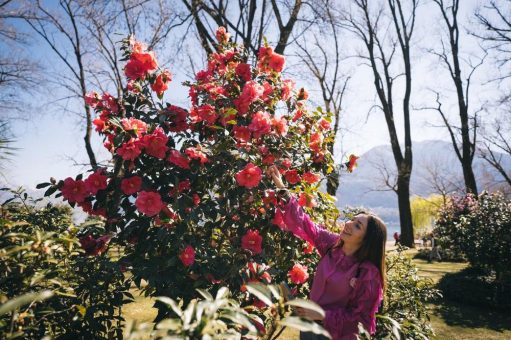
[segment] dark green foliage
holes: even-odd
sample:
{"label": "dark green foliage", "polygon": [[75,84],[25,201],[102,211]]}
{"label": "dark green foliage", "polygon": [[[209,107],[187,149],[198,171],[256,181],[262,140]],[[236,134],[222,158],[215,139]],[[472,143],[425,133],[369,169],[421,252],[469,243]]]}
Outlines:
{"label": "dark green foliage", "polygon": [[[442,291],[443,296],[448,299],[465,304],[509,311],[511,307],[511,296],[508,294],[502,294],[498,300],[495,300],[495,293],[497,290],[497,286],[495,278],[495,273],[489,270],[481,268],[469,267],[457,273],[449,273],[442,277],[438,284],[438,288]],[[504,281],[503,286],[505,292],[511,290],[511,283]]]}
{"label": "dark green foliage", "polygon": [[392,338],[397,338],[394,334],[399,333],[403,339],[427,339],[433,335],[433,330],[429,321],[428,310],[425,303],[440,296],[438,290],[434,288],[433,282],[429,279],[421,278],[418,275],[418,270],[408,257],[402,254],[401,249],[395,254],[387,254],[387,269],[388,285],[384,300],[383,307],[379,312],[377,316],[377,333],[375,337],[379,339],[389,336]]}
{"label": "dark green foliage", "polygon": [[13,192],[17,200],[2,206],[2,219],[0,223],[0,302],[15,301],[17,297],[24,296],[29,293],[45,291],[54,295],[41,302],[34,302],[18,307],[6,314],[0,316],[0,334],[6,338],[20,337],[31,339],[39,339],[46,335],[56,338],[121,338],[122,322],[120,309],[129,286],[119,268],[118,264],[104,256],[88,257],[84,255],[76,234],[80,230],[71,224],[70,208],[48,206],[43,208],[37,208],[32,205],[29,198],[19,191]]}

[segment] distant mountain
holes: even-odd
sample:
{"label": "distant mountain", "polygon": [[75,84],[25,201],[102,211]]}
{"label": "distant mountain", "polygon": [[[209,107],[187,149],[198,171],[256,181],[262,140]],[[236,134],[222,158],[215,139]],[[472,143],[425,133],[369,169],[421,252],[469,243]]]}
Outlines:
{"label": "distant mountain", "polygon": [[[363,206],[369,208],[381,216],[389,223],[399,223],[399,218],[397,206],[397,195],[384,184],[384,177],[394,178],[395,168],[395,163],[390,145],[382,145],[373,148],[361,155],[356,170],[351,174],[343,172],[340,179],[340,185],[337,193],[338,207],[353,206]],[[444,188],[448,193],[464,187],[461,165],[457,158],[452,146],[449,142],[437,140],[413,142],[413,168],[411,182],[411,195],[427,196],[439,192],[438,188]],[[474,170],[479,190],[491,190],[496,188],[503,179],[501,175],[483,159],[477,156],[474,159]],[[511,169],[511,157],[503,154],[504,168]]]}

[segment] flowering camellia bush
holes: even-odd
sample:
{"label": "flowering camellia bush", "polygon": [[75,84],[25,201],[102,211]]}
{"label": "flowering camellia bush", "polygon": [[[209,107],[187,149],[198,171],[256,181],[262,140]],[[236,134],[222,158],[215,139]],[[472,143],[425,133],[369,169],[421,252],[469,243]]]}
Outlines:
{"label": "flowering camellia bush", "polygon": [[[147,295],[181,298],[188,301],[197,296],[197,288],[215,291],[220,286],[226,286],[246,305],[263,306],[245,292],[244,286],[248,282],[270,283],[287,281],[296,295],[307,294],[310,269],[317,259],[317,254],[309,245],[281,230],[284,201],[276,194],[271,179],[264,174],[269,165],[277,165],[291,191],[297,195],[300,204],[320,223],[333,222],[339,213],[333,204],[334,198],[317,190],[324,175],[333,171],[333,157],[327,150],[327,144],[333,142],[330,114],[308,110],[306,103],[309,94],[304,88],[296,89],[294,80],[281,78],[286,59],[268,46],[261,47],[254,67],[247,62],[248,56],[243,47],[231,43],[224,28],[217,31],[218,50],[209,56],[206,68],[196,74],[195,80],[184,84],[189,87],[190,107],[186,109],[161,101],[172,77],[170,72],[159,68],[155,55],[134,39],[125,40],[122,49],[127,63],[124,70],[129,81],[122,98],[114,98],[107,93],[87,95],[87,103],[99,113],[94,122],[97,132],[105,138],[104,146],[113,154],[109,167],[94,169],[90,174],[39,185],[47,188],[47,195],[56,194],[92,215],[104,217],[106,224],[106,234],[100,237],[87,236],[81,242],[91,255],[103,253],[109,244],[116,243],[124,247],[124,253],[120,260],[133,275],[138,286],[143,278],[148,284],[143,288]],[[157,320],[165,317],[168,309],[161,306]],[[357,158],[348,161],[353,169]]]}

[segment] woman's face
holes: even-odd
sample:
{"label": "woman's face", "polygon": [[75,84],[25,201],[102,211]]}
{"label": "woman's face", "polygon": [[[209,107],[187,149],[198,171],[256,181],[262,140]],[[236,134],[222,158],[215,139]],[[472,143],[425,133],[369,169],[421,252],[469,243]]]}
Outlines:
{"label": "woman's face", "polygon": [[342,240],[343,240],[345,244],[349,244],[355,246],[361,246],[366,233],[367,228],[368,224],[368,216],[364,214],[360,214],[355,216],[344,224],[344,228],[340,236]]}

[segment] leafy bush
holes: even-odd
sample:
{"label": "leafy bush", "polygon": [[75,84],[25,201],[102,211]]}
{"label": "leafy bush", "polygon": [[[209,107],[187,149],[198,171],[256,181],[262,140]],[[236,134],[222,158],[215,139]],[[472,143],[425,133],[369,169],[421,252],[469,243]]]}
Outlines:
{"label": "leafy bush", "polygon": [[79,229],[70,224],[71,217],[69,208],[48,206],[41,208],[35,208],[32,201],[20,189],[12,192],[15,200],[3,205],[0,229],[0,301],[6,304],[34,292],[48,291],[53,295],[41,302],[34,301],[28,305],[16,307],[0,317],[0,332],[7,338],[19,337],[39,339],[46,335],[54,337],[71,337],[75,336],[87,338],[112,337],[120,337],[122,329],[122,319],[120,315],[120,307],[123,302],[123,295],[129,287],[117,264],[112,262],[107,257],[87,258],[76,235]]}
{"label": "leafy bush", "polygon": [[276,339],[287,326],[302,331],[308,331],[329,336],[327,332],[315,322],[292,316],[292,311],[290,307],[295,306],[316,311],[323,314],[322,308],[310,301],[297,299],[285,302],[283,288],[273,285],[265,285],[258,283],[249,283],[246,287],[250,295],[258,299],[263,304],[269,307],[266,312],[270,314],[274,325],[265,328],[263,321],[259,315],[259,310],[250,306],[242,308],[237,300],[233,298],[231,292],[225,287],[219,288],[215,297],[205,290],[197,289],[202,299],[192,299],[185,308],[182,300],[176,301],[167,297],[158,297],[157,300],[170,310],[170,317],[164,319],[157,323],[154,330],[149,329],[146,325],[131,325],[127,331],[126,337],[130,339],[139,338],[152,338],[161,339],[174,336],[183,339],[214,339],[218,338],[227,339]]}
{"label": "leafy bush", "polygon": [[[285,59],[268,46],[263,46],[252,66],[244,48],[228,41],[226,30],[219,29],[217,51],[209,56],[206,69],[198,72],[193,82],[187,82],[191,101],[188,110],[162,101],[162,95],[171,79],[170,72],[158,68],[154,54],[134,39],[123,40],[122,53],[127,63],[125,69],[128,85],[119,99],[107,94],[89,93],[86,100],[99,116],[94,120],[97,130],[104,138],[104,145],[112,154],[112,167],[95,169],[89,174],[41,184],[49,195],[61,196],[73,206],[78,205],[88,214],[105,216],[105,234],[97,238],[112,236],[111,241],[123,247],[125,253],[122,259],[134,277],[134,282],[148,295],[183,299],[187,303],[197,297],[197,288],[215,291],[225,284],[240,301],[244,296],[242,289],[247,282],[260,281],[267,283],[287,281],[289,271],[296,265],[313,261],[315,254],[306,254],[301,250],[309,245],[281,230],[283,201],[274,190],[273,181],[263,173],[270,165],[276,165],[284,176],[290,190],[299,197],[299,203],[319,222],[334,221],[338,214],[333,197],[319,191],[320,182],[335,169],[329,147],[334,141],[331,126],[332,114],[306,108],[307,90],[296,87],[295,81],[281,77]],[[168,316],[168,309],[158,303],[159,312],[157,321]],[[298,295],[307,294],[307,283],[299,283],[296,290]],[[149,285],[140,287],[143,279]]]}
{"label": "leafy bush", "polygon": [[484,192],[478,198],[468,195],[463,198],[452,199],[442,210],[434,232],[441,237],[442,242],[451,250],[462,253],[474,267],[481,267],[491,271],[495,281],[494,303],[498,304],[504,294],[504,287],[511,271],[511,232],[511,202],[500,192],[490,193]]}
{"label": "leafy bush", "polygon": [[377,334],[374,336],[378,339],[388,337],[398,338],[397,333],[404,339],[425,339],[430,338],[433,334],[433,330],[429,321],[429,317],[426,302],[430,301],[440,296],[439,291],[435,289],[432,280],[418,277],[418,270],[408,257],[402,254],[403,248],[400,247],[397,253],[387,255],[387,272],[388,284],[382,308],[377,315]]}
{"label": "leafy bush", "polygon": [[466,217],[477,205],[477,200],[471,193],[463,197],[450,197],[446,204],[441,207],[436,220],[433,233],[435,240],[444,250],[448,248],[455,258],[461,258],[465,256],[463,249],[465,240],[468,236],[469,232],[464,223]]}
{"label": "leafy bush", "polygon": [[[469,267],[459,272],[445,274],[438,283],[438,287],[442,292],[443,296],[451,300],[476,306],[480,306],[499,309],[508,311],[511,307],[511,298],[509,294],[504,294],[497,300],[495,300],[495,293],[497,290],[497,284],[495,278],[495,273],[487,269],[473,267]],[[511,283],[508,281],[503,283],[505,291],[511,290]]]}

